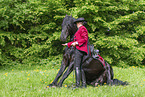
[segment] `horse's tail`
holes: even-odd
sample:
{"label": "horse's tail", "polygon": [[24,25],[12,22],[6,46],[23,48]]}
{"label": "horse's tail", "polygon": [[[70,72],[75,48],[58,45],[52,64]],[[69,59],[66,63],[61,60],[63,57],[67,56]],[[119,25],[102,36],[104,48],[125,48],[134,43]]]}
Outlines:
{"label": "horse's tail", "polygon": [[114,85],[124,85],[122,86],[127,85],[130,84],[126,81],[122,81],[117,79],[112,78],[114,77],[113,68],[112,69],[111,65],[109,65],[106,61],[107,74],[111,76],[108,76],[109,81],[110,79],[109,84]]}
{"label": "horse's tail", "polygon": [[114,85],[124,85],[122,86],[127,85],[130,84],[126,81],[122,81],[117,79],[113,79],[111,84]]}

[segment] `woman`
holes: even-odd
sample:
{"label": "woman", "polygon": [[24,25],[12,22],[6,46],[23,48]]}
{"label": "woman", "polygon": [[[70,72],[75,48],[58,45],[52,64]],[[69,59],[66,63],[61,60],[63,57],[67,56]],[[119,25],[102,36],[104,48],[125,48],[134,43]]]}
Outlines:
{"label": "woman", "polygon": [[78,30],[75,34],[74,37],[73,41],[68,43],[62,44],[63,46],[67,46],[66,45],[70,48],[71,46],[75,47],[75,67],[76,83],[76,88],[80,87],[80,82],[82,79],[82,87],[86,87],[86,81],[84,72],[81,68],[83,56],[87,54],[88,54],[87,46],[88,40],[88,32],[86,28],[85,27],[84,25],[83,27],[84,22],[86,22],[84,18],[79,18],[75,20],[74,23],[76,23]]}

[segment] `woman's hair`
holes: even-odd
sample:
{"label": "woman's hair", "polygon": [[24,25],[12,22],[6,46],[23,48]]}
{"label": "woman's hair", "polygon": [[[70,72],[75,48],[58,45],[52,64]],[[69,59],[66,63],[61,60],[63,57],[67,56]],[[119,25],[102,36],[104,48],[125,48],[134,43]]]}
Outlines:
{"label": "woman's hair", "polygon": [[84,26],[88,24],[87,23],[86,21],[82,21],[84,22],[82,23]]}
{"label": "woman's hair", "polygon": [[87,22],[85,21],[81,21],[83,22],[78,22],[85,26],[87,25]]}

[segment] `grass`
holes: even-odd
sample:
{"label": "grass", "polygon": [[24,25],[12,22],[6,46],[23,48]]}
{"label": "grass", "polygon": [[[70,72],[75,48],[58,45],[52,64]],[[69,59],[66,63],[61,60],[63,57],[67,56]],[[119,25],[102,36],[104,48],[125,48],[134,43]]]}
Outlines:
{"label": "grass", "polygon": [[1,67],[0,71],[0,97],[134,97],[145,97],[145,72],[145,68],[144,66],[140,67],[136,67],[134,66],[126,68],[114,67],[113,66],[115,78],[120,79],[118,80],[128,81],[130,84],[127,86],[110,86],[106,85],[97,87],[87,86],[87,88],[83,89],[74,89],[74,91],[71,87],[74,82],[73,75],[73,73],[66,79],[64,83],[62,88],[48,88],[46,91],[45,87],[53,81],[59,69],[59,65],[58,65],[54,67],[49,65],[33,66],[23,66],[19,65],[21,66],[12,66],[8,68],[6,67]]}

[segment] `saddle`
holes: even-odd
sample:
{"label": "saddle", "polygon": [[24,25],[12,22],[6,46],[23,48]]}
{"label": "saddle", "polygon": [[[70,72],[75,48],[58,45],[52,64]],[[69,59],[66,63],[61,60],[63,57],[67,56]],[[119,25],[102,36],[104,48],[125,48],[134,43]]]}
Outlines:
{"label": "saddle", "polygon": [[106,67],[105,66],[105,62],[103,58],[99,55],[99,50],[94,49],[94,45],[93,44],[89,45],[91,44],[88,44],[88,55],[84,56],[83,61],[83,63],[88,64],[93,60],[93,59],[98,60],[101,62],[102,66]]}
{"label": "saddle", "polygon": [[88,55],[94,58],[99,58],[98,54],[99,56],[99,50],[94,49],[94,45],[93,44],[89,45],[91,44],[88,44]]}

